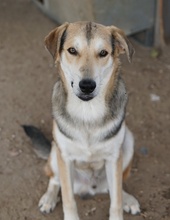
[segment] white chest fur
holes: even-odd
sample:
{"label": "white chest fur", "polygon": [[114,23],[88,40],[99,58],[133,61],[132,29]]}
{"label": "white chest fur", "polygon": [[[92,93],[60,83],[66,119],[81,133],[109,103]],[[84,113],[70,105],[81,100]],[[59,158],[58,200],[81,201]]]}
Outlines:
{"label": "white chest fur", "polygon": [[[57,117],[59,122],[62,127],[72,138],[66,137],[56,125],[54,127],[54,135],[56,139],[64,157],[71,160],[91,162],[99,161],[104,160],[111,158],[116,160],[119,155],[119,150],[123,141],[125,132],[125,126],[123,122],[121,128],[117,134],[111,138],[107,140],[102,140],[102,136],[104,136],[109,130],[113,128],[114,124],[118,123],[121,119],[121,116],[113,121],[109,121],[109,122],[102,126],[98,126],[97,123],[106,113],[106,109],[104,101],[100,100],[100,98],[96,98],[91,102],[83,102],[76,97],[75,96],[75,100],[73,97],[72,102],[67,104],[67,108],[68,112],[77,123],[73,124],[69,123],[65,118]],[[88,125],[90,121],[91,126]]]}
{"label": "white chest fur", "polygon": [[64,158],[67,158],[71,160],[82,161],[93,162],[103,160],[107,160],[110,158],[117,160],[119,153],[120,148],[123,142],[125,130],[125,126],[124,123],[116,136],[107,141],[100,142],[96,139],[94,138],[93,140],[93,131],[91,131],[91,135],[84,133],[86,132],[81,132],[81,130],[75,132],[79,135],[79,139],[75,140],[71,140],[63,135],[59,130],[56,126],[56,128],[54,132],[55,137],[57,140],[60,149],[61,149],[62,153],[64,156]]}

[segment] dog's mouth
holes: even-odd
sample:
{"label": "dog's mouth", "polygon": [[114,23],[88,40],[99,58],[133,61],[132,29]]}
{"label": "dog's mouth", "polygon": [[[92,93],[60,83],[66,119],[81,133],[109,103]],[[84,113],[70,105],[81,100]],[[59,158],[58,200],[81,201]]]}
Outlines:
{"label": "dog's mouth", "polygon": [[77,97],[83,101],[89,101],[93,99],[95,97],[91,94],[92,95],[80,94],[82,95],[77,95],[79,96]]}

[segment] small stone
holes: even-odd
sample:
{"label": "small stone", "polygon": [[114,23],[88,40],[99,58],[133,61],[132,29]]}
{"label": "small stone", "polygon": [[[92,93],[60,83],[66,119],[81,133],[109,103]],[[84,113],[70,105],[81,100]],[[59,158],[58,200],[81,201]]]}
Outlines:
{"label": "small stone", "polygon": [[44,124],[45,123],[44,119],[41,119],[41,124]]}
{"label": "small stone", "polygon": [[16,135],[14,134],[12,134],[11,138],[12,136],[12,139],[15,139]]}
{"label": "small stone", "polygon": [[15,157],[21,154],[23,152],[20,150],[12,149],[9,151],[9,155],[12,157]]}
{"label": "small stone", "polygon": [[141,147],[140,149],[140,153],[145,156],[149,155],[148,154],[148,149],[145,147]]}
{"label": "small stone", "polygon": [[155,102],[160,101],[160,96],[159,96],[155,94],[150,94],[150,97],[151,101]]}
{"label": "small stone", "polygon": [[92,208],[85,213],[85,216],[89,216],[94,215],[95,211],[96,211],[96,207],[94,207]]}
{"label": "small stone", "polygon": [[162,75],[163,71],[162,68],[161,70],[160,68],[159,73],[161,73]]}

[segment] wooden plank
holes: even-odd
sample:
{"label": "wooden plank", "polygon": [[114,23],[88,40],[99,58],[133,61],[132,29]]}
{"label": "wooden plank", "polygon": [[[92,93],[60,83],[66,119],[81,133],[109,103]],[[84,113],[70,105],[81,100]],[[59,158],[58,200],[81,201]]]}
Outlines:
{"label": "wooden plank", "polygon": [[157,47],[163,47],[165,45],[164,34],[163,16],[163,1],[165,0],[157,0],[156,5],[156,9],[155,24],[154,42],[154,46]]}

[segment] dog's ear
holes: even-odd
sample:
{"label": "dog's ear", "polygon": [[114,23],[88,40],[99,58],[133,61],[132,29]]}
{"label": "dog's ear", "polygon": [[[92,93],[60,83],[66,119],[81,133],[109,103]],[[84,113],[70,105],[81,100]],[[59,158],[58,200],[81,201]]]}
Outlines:
{"label": "dog's ear", "polygon": [[66,31],[69,24],[70,23],[64,23],[64,24],[58,27],[53,30],[46,36],[44,41],[45,43],[45,45],[49,52],[50,52],[54,59],[58,60],[59,58],[59,56],[63,48],[63,45],[65,41],[66,35]]}
{"label": "dog's ear", "polygon": [[114,46],[117,47],[119,54],[126,53],[127,57],[129,62],[131,63],[133,55],[135,52],[135,51],[132,45],[128,39],[123,31],[114,26],[110,26],[111,30],[111,32],[113,39]]}

